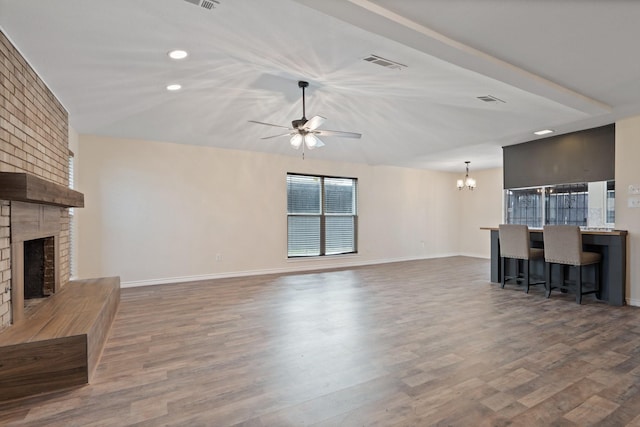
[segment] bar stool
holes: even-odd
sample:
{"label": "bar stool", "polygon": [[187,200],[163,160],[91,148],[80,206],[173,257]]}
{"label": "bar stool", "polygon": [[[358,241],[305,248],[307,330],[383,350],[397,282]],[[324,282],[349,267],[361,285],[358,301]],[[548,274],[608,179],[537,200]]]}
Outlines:
{"label": "bar stool", "polygon": [[[538,281],[531,283],[530,278],[530,260],[535,259],[541,259],[545,256],[543,249],[535,248],[530,248],[530,237],[527,225],[511,224],[499,224],[499,234],[501,265],[501,288],[504,288],[507,281],[515,279],[516,283],[523,280],[525,287],[525,292],[528,293],[530,285],[544,284],[544,281]],[[506,277],[506,258],[515,259],[516,263],[515,275]],[[520,276],[519,260],[522,260],[524,273]]]}
{"label": "bar stool", "polygon": [[[582,235],[578,226],[566,225],[546,225],[543,229],[543,238],[545,250],[545,267],[546,289],[546,297],[549,298],[552,289],[559,287],[564,290],[568,288],[565,285],[565,273],[564,268],[566,265],[576,267],[576,303],[581,304],[582,296],[591,293],[595,293],[598,299],[600,291],[599,286],[600,265],[601,255],[598,253],[583,251],[582,240]],[[595,265],[595,278],[594,289],[587,291],[583,291],[583,265]],[[560,264],[562,267],[561,275],[562,281],[560,286],[552,286],[551,281],[551,268],[552,264]]]}

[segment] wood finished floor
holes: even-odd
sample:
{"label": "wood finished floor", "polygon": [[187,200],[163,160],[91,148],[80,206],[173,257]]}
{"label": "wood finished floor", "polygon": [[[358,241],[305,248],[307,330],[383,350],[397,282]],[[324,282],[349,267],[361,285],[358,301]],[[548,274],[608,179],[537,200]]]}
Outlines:
{"label": "wood finished floor", "polygon": [[640,425],[640,309],[633,307],[612,308],[588,296],[580,307],[571,295],[554,294],[548,299],[535,286],[528,296],[517,287],[503,289],[489,282],[489,261],[458,257],[363,267],[341,271],[228,279],[185,284],[123,289],[121,305],[92,384],[81,388],[0,404],[0,425],[59,426],[394,426],[499,426],[506,425],[539,426]]}

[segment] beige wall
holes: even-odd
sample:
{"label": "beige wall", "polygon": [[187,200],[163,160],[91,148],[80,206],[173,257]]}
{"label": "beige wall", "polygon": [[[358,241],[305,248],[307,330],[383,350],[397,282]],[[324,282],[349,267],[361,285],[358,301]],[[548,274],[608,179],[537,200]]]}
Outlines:
{"label": "beige wall", "polygon": [[[300,158],[166,143],[107,138],[81,134],[77,154],[78,190],[85,194],[85,208],[77,210],[78,232],[78,277],[120,275],[125,284],[146,284],[230,275],[300,270],[453,255],[459,253],[459,223],[450,219],[459,212],[461,195],[455,188],[456,174],[401,168],[317,161],[310,152],[305,161]],[[359,254],[351,256],[304,260],[288,260],[286,256],[286,172],[356,177],[359,181]],[[489,237],[482,232],[480,240],[488,242]],[[221,254],[222,261],[216,261],[216,254]],[[494,220],[482,225],[495,225]]]}
{"label": "beige wall", "polygon": [[457,216],[451,215],[458,223],[459,228],[458,245],[460,255],[486,258],[490,258],[490,232],[486,230],[480,230],[481,227],[494,227],[501,223],[503,218],[503,172],[502,167],[479,171],[471,171],[470,175],[477,181],[477,188],[472,191],[465,189],[459,191],[459,204]]}
{"label": "beige wall", "polygon": [[640,115],[628,119],[617,121],[616,126],[616,162],[615,166],[616,192],[616,203],[615,207],[616,215],[615,223],[616,229],[628,230],[627,263],[627,303],[636,306],[640,305],[640,264],[638,260],[638,254],[640,250],[640,208],[629,208],[628,199],[640,199],[640,195],[633,195],[629,193],[629,185],[640,187],[640,169],[637,164],[640,157]]}

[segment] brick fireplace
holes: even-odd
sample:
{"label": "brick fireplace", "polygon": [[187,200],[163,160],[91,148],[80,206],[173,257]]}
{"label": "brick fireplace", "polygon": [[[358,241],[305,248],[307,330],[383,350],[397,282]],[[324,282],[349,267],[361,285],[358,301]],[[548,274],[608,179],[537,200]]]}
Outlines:
{"label": "brick fireplace", "polygon": [[[69,188],[69,132],[67,111],[5,34],[0,30],[0,401],[87,384],[98,364],[102,350],[120,300],[120,280],[116,277],[70,282],[70,226],[69,207],[84,207],[84,195]],[[25,312],[25,302],[42,300],[33,311]],[[26,276],[35,276],[36,286],[27,282],[33,279],[25,276],[25,262],[27,266]],[[44,298],[29,298],[47,294],[54,294]]]}
{"label": "brick fireplace", "polygon": [[62,255],[60,242],[64,230],[61,221],[68,207],[81,207],[85,204],[83,194],[63,186],[51,183],[31,175],[23,173],[0,172],[0,199],[9,200],[10,252],[11,284],[10,288],[11,314],[11,323],[17,322],[24,318],[26,313],[25,309],[34,306],[33,301],[52,295],[61,288],[60,262]]}
{"label": "brick fireplace", "polygon": [[[87,384],[96,368],[120,299],[119,277],[70,281],[70,224],[69,207],[84,207],[84,195],[68,188],[70,160],[68,114],[62,105],[5,34],[0,30],[0,399],[2,401]],[[25,302],[36,301],[42,301],[30,311],[25,311]]]}
{"label": "brick fireplace", "polygon": [[[30,311],[29,307],[33,308],[38,300],[52,295],[58,290],[60,281],[56,266],[59,262],[59,247],[57,243],[60,234],[59,225],[59,209],[36,204],[13,202],[12,207],[12,240],[11,244],[12,250],[12,318],[14,322],[20,320]],[[49,216],[55,217],[55,222],[47,225],[45,216],[39,214],[46,210],[52,210]],[[23,220],[30,217],[36,220],[25,226]]]}
{"label": "brick fireplace", "polygon": [[[68,114],[63,106],[4,33],[0,30],[0,173],[26,174],[41,181],[30,180],[30,185],[36,184],[42,189],[41,193],[46,195],[52,188],[47,185],[54,184],[55,188],[66,187],[69,181],[69,159]],[[56,232],[42,235],[37,238],[54,237],[54,244],[57,249],[57,263],[54,275],[57,281],[53,291],[64,286],[69,280],[69,212],[65,207],[75,203],[66,204],[57,200],[24,200],[16,199],[13,194],[3,193],[0,197],[0,330],[14,322],[13,313],[16,273],[14,266],[16,253],[15,230],[16,222],[22,224],[13,213],[20,203],[38,206],[46,206],[47,223],[57,223]]]}

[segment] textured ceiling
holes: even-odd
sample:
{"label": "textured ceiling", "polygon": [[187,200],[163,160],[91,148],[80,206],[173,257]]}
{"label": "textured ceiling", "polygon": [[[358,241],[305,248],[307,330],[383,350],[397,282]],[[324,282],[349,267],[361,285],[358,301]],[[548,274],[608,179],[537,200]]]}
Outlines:
{"label": "textured ceiling", "polygon": [[[181,0],[20,0],[0,0],[0,26],[69,110],[72,127],[82,133],[164,141],[300,156],[289,146],[287,138],[260,140],[280,130],[247,122],[254,120],[286,125],[303,115],[297,80],[308,80],[306,116],[321,115],[328,118],[323,128],[363,133],[362,139],[323,138],[326,146],[311,153],[314,158],[458,171],[468,159],[476,169],[501,165],[501,146],[534,139],[533,131],[549,127],[563,133],[614,122],[618,118],[640,113],[640,60],[635,53],[640,34],[640,2],[620,0],[600,1],[406,0],[223,0],[211,11]],[[387,69],[362,60],[371,53],[408,65],[402,70]],[[167,52],[178,47],[191,53],[185,61],[170,61]],[[171,94],[164,89],[168,83],[180,83],[184,89]],[[476,97],[491,95],[506,102],[484,103]]]}

